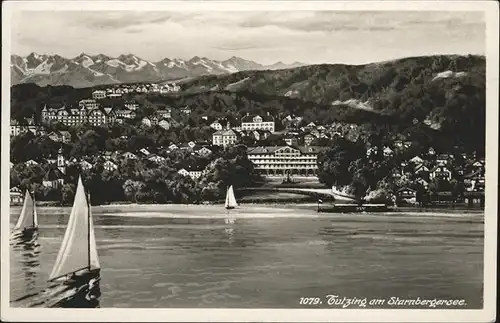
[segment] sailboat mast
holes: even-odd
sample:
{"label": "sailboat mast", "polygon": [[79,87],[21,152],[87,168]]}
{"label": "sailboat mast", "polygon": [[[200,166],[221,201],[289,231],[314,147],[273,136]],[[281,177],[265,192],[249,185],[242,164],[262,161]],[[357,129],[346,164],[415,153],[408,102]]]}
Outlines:
{"label": "sailboat mast", "polygon": [[90,252],[91,254],[90,243],[90,232],[91,228],[90,223],[91,217],[90,219],[91,214],[90,207],[91,209],[90,198],[90,193],[88,193],[87,196],[88,215],[88,227],[87,238],[88,256],[88,268],[90,272],[91,266],[91,257]]}
{"label": "sailboat mast", "polygon": [[[32,201],[33,203],[32,218],[32,226],[35,227],[35,195],[33,191]],[[30,194],[31,196],[31,193]]]}

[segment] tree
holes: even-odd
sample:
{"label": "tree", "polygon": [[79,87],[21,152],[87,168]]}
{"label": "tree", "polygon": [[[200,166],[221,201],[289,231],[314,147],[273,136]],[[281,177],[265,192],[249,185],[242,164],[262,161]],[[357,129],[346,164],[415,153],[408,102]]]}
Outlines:
{"label": "tree", "polygon": [[138,181],[134,181],[129,179],[128,181],[127,179],[123,185],[123,189],[124,193],[127,198],[135,203],[137,203],[139,195],[138,193],[142,190],[144,189],[145,185],[143,182]]}

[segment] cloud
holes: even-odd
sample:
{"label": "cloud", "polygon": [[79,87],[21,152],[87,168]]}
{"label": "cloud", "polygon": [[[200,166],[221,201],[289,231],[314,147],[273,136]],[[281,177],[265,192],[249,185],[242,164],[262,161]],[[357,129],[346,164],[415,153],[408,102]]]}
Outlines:
{"label": "cloud", "polygon": [[56,53],[71,58],[82,52],[91,53],[104,53],[111,56],[131,52],[146,59],[158,61],[166,57],[189,58],[196,55],[217,59],[227,59],[237,51],[242,57],[267,64],[279,61],[301,61],[314,63],[335,62],[363,62],[386,59],[396,56],[424,55],[428,53],[484,53],[485,40],[484,29],[484,18],[481,13],[457,12],[374,12],[320,11],[229,12],[225,11],[173,11],[143,12],[121,11],[32,11],[18,13],[12,20],[12,48],[14,52],[24,55],[32,51]]}

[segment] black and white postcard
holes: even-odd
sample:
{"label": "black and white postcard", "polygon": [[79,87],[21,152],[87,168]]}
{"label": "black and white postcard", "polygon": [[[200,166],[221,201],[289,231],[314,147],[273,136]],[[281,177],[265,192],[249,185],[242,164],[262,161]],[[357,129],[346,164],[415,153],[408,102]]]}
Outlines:
{"label": "black and white postcard", "polygon": [[492,1],[9,1],[2,3],[1,318],[6,321],[157,322],[485,322],[495,320],[498,156],[498,2]]}

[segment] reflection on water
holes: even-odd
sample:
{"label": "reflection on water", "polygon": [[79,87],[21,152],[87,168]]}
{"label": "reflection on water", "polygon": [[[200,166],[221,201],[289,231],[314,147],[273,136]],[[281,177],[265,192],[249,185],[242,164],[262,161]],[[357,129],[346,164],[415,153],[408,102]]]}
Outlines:
{"label": "reflection on water", "polygon": [[16,267],[21,268],[21,276],[16,277],[23,281],[22,288],[22,296],[16,299],[11,300],[11,305],[17,307],[58,307],[81,308],[92,308],[99,307],[100,287],[100,276],[90,276],[83,280],[67,283],[53,284],[45,289],[37,292],[37,282],[41,276],[40,267],[40,262],[41,246],[38,240],[38,231],[25,232],[15,233],[11,238],[11,248],[12,256],[16,261]]}
{"label": "reflection on water", "polygon": [[[39,234],[36,238],[11,246],[11,306],[20,307],[38,306],[47,307],[156,307],[305,308],[299,304],[300,297],[323,297],[331,293],[349,297],[386,298],[394,296],[407,297],[466,299],[467,308],[481,308],[483,285],[483,215],[417,216],[399,214],[390,216],[367,214],[349,215],[317,215],[314,208],[309,211],[258,206],[246,206],[229,213],[216,207],[179,207],[164,213],[175,214],[215,216],[203,218],[168,218],[155,209],[159,215],[143,217],[141,212],[114,212],[99,210],[93,213],[98,251],[102,268],[99,276],[77,285],[66,284],[50,286],[47,280],[61,244],[68,218],[64,212],[49,208],[41,209]],[[291,217],[271,218],[270,214],[286,215]],[[267,214],[259,219],[258,214]]]}
{"label": "reflection on water", "polygon": [[24,285],[26,294],[30,293],[35,289],[37,277],[39,273],[40,263],[39,255],[41,251],[40,245],[38,242],[38,231],[28,231],[26,232],[21,232],[13,236],[11,240],[11,245],[14,252],[19,253],[18,261],[19,265],[22,270],[22,274],[24,278],[25,283]]}

